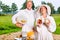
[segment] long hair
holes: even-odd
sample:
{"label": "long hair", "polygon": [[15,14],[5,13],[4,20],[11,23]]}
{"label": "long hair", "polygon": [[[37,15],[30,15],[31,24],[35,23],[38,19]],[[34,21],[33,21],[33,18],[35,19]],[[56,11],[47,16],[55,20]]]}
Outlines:
{"label": "long hair", "polygon": [[[21,9],[26,9],[27,0],[23,5]],[[34,11],[35,6],[32,0],[32,8]]]}

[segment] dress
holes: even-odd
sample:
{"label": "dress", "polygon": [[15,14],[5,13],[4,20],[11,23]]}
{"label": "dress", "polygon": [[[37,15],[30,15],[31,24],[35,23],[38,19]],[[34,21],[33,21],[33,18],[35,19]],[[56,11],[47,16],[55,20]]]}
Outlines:
{"label": "dress", "polygon": [[[42,23],[40,27],[37,27],[38,35],[38,40],[53,40],[52,31],[53,33],[56,29],[56,24],[53,17],[51,16],[47,16],[46,19],[47,17],[50,21],[50,24],[48,28],[43,24],[44,20],[44,19],[41,15],[42,21]],[[39,16],[39,18],[40,18],[40,17]]]}

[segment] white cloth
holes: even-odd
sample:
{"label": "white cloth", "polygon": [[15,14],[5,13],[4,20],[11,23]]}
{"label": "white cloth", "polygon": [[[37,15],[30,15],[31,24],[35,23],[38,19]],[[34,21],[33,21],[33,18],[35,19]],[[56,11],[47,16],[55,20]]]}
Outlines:
{"label": "white cloth", "polygon": [[[52,31],[53,33],[56,29],[56,24],[53,17],[51,16],[47,16],[46,18],[47,18],[50,20],[50,24],[48,28],[44,25],[42,23],[40,27],[37,27],[38,35],[38,40],[53,40]],[[41,15],[42,21],[43,23],[44,21],[44,19]],[[39,16],[39,18],[40,18],[40,17]]]}
{"label": "white cloth", "polygon": [[[51,8],[47,5],[44,4],[40,5],[40,6],[37,12],[38,13],[35,18],[38,19],[38,18],[42,18],[42,25],[41,23],[40,27],[37,27],[38,35],[38,40],[53,40],[52,31],[53,33],[56,29],[56,24],[54,19],[51,15],[50,17],[51,12]],[[48,28],[43,24],[44,22],[44,18],[45,17],[41,16],[42,14],[40,12],[40,8],[43,6],[45,6],[47,9],[47,17],[46,18],[50,20],[50,24]],[[39,15],[40,14],[40,17]],[[37,16],[38,16],[38,17],[37,18]]]}
{"label": "white cloth", "polygon": [[22,27],[22,31],[25,32],[31,31],[34,26],[34,12],[31,8],[31,10],[25,9],[23,10],[21,10],[16,14],[12,17],[12,21],[15,25],[16,23],[16,17],[22,14],[26,16],[24,17],[27,17],[27,23]]}
{"label": "white cloth", "polygon": [[[50,6],[43,4],[41,5],[40,5],[37,12],[40,13],[40,8],[43,6],[45,6],[47,9],[47,15],[51,15],[51,10]],[[40,15],[41,15],[42,14],[40,14]]]}

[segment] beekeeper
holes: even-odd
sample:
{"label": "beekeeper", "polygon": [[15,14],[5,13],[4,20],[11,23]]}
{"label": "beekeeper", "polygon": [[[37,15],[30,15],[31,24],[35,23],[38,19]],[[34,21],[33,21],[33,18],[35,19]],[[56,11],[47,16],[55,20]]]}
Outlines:
{"label": "beekeeper", "polygon": [[[34,27],[34,10],[32,9],[32,0],[27,0],[27,3],[26,3],[26,9],[23,10],[20,10],[17,14],[13,15],[13,17],[12,17],[12,22],[13,22],[13,24],[15,24],[17,27],[22,27],[22,32],[28,32],[32,30],[32,28]],[[26,18],[26,23],[25,24],[23,24],[16,21],[17,17],[20,16],[20,18],[24,18],[24,17]],[[23,15],[21,16],[21,15]],[[23,16],[23,17],[22,17]]]}
{"label": "beekeeper", "polygon": [[[56,28],[56,24],[54,19],[51,15],[50,17],[51,11],[51,10],[49,6],[47,5],[42,4],[39,8],[38,10],[40,11],[36,12],[40,14],[40,16],[38,17],[36,17],[36,22],[38,34],[38,40],[53,40],[53,37],[52,32],[55,32]],[[37,14],[37,16],[38,16],[38,15]]]}

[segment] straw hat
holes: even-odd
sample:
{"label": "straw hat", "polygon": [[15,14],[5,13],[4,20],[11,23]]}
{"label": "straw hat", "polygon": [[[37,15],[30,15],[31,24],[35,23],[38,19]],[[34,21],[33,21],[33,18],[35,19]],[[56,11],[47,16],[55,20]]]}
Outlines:
{"label": "straw hat", "polygon": [[26,0],[28,2],[33,0]]}

